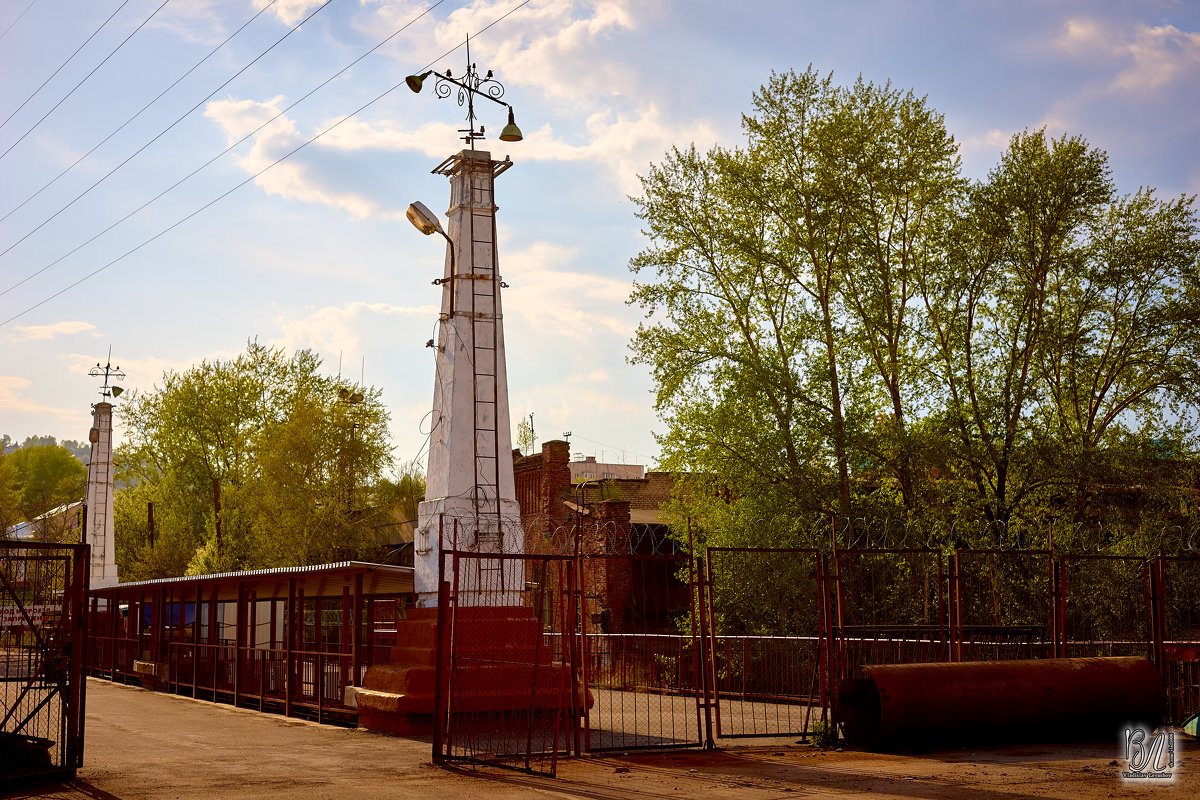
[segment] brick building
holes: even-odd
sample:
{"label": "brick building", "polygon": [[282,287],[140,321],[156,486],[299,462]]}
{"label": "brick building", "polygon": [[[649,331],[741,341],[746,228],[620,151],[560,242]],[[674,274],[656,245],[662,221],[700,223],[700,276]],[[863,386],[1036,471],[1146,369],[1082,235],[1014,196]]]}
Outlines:
{"label": "brick building", "polygon": [[677,575],[688,564],[660,508],[670,498],[675,479],[667,472],[648,472],[638,466],[598,464],[594,459],[571,460],[569,442],[554,440],[544,443],[540,452],[527,456],[513,451],[515,485],[528,554],[573,554],[577,545],[585,559],[585,619],[596,632],[613,633],[665,632],[671,629],[679,607],[687,606],[687,586]]}

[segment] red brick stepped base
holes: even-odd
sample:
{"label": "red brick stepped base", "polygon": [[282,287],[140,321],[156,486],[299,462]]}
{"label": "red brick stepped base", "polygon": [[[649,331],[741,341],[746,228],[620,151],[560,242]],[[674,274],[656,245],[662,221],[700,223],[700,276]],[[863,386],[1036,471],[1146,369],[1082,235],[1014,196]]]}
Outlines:
{"label": "red brick stepped base", "polygon": [[[531,609],[520,607],[460,607],[454,615],[455,664],[454,687],[450,711],[463,714],[538,711],[552,710],[562,702],[568,711],[570,699],[562,682],[571,680],[563,664],[552,661],[549,648],[537,646],[542,630]],[[360,727],[386,733],[406,735],[431,733],[436,683],[437,609],[410,609],[406,620],[397,621],[396,645],[391,649],[391,663],[371,666],[355,695]],[[593,701],[589,693],[577,685],[578,708],[589,708]]]}

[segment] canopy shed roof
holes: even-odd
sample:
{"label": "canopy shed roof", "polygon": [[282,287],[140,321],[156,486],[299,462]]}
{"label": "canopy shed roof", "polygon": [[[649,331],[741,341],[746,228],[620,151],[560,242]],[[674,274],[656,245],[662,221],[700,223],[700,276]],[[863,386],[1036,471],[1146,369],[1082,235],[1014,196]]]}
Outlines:
{"label": "canopy shed roof", "polygon": [[205,600],[210,599],[215,590],[219,601],[235,601],[240,586],[256,595],[257,599],[286,598],[289,593],[289,584],[294,578],[297,592],[303,592],[305,597],[341,597],[344,587],[354,591],[357,577],[362,575],[362,592],[367,595],[404,595],[413,592],[413,568],[356,561],[345,561],[331,564],[242,571],[196,576],[184,576],[118,584],[114,586],[91,590],[94,597],[121,600],[139,596],[143,590],[149,594],[164,590],[178,601],[194,598],[198,588]]}

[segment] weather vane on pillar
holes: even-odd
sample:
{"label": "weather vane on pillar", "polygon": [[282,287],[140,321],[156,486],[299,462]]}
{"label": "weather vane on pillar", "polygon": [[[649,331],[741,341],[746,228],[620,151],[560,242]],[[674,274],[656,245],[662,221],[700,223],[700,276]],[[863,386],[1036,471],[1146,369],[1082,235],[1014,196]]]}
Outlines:
{"label": "weather vane on pillar", "polygon": [[123,388],[114,384],[110,386],[110,380],[122,380],[127,376],[120,368],[111,366],[111,348],[110,346],[107,361],[103,367],[97,362],[96,366],[89,370],[89,377],[103,377],[103,384],[100,392],[104,403],[110,397],[116,398],[123,392]]}
{"label": "weather vane on pillar", "polygon": [[524,138],[514,119],[513,107],[499,98],[504,97],[505,89],[500,82],[494,79],[492,70],[488,70],[481,77],[475,64],[471,62],[469,36],[466,41],[467,69],[462,80],[454,79],[449,68],[442,75],[431,70],[408,76],[405,80],[407,86],[415,93],[420,93],[424,80],[433,75],[435,79],[434,92],[439,98],[449,98],[454,92],[453,86],[458,87],[457,96],[458,105],[467,105],[468,128],[459,130],[463,135],[463,141],[469,144],[473,151],[475,141],[484,137],[484,126],[475,127],[476,117],[473,102],[475,95],[491,100],[506,107],[508,111],[508,120],[499,137],[500,141],[517,142]]}

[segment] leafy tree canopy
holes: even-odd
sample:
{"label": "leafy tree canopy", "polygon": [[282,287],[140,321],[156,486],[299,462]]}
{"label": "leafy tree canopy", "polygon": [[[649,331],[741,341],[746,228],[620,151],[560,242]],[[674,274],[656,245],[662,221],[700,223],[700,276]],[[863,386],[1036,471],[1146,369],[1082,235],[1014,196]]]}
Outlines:
{"label": "leafy tree canopy", "polygon": [[[1020,527],[1045,531],[1051,519],[1079,524],[1119,517],[1133,526],[1163,524],[1192,513],[1200,357],[1200,242],[1192,197],[1161,199],[1150,188],[1120,197],[1112,184],[1107,155],[1078,136],[1048,137],[1043,130],[1018,133],[984,180],[963,179],[956,144],[938,113],[914,93],[862,81],[844,87],[811,69],[774,75],[755,95],[739,147],[674,148],[644,176],[636,202],[649,244],[630,261],[635,280],[631,301],[647,314],[632,341],[632,361],[648,365],[656,382],[664,467],[691,476],[677,497],[677,509],[697,520],[710,540],[733,544],[824,544],[834,526],[885,518],[934,532],[944,543],[1009,544]],[[1113,487],[1138,487],[1133,499]]]}
{"label": "leafy tree canopy", "polygon": [[126,436],[115,455],[118,480],[127,487],[116,494],[117,558],[123,576],[134,579],[246,569],[315,564],[356,557],[375,548],[377,532],[372,520],[370,494],[390,463],[387,421],[378,390],[321,374],[319,357],[306,348],[291,354],[250,341],[245,352],[227,361],[205,361],[183,373],[167,372],[152,392],[134,393],[117,407]]}
{"label": "leafy tree canopy", "polygon": [[[8,493],[0,488],[0,515],[31,520],[62,505],[83,499],[86,488],[86,467],[65,447],[53,443],[53,438],[49,437],[51,443],[27,440],[25,444],[8,454],[0,457],[0,485],[8,484]],[[5,510],[6,503],[15,503],[11,511]]]}

